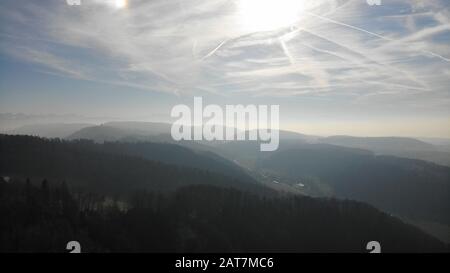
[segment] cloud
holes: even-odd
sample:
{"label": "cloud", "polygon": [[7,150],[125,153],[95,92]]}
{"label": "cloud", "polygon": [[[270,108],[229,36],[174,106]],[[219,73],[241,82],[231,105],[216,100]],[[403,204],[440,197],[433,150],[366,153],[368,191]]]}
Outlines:
{"label": "cloud", "polygon": [[12,55],[24,61],[44,67],[50,72],[73,78],[181,95],[212,93],[226,96],[238,94],[248,96],[286,97],[293,96],[347,96],[355,102],[367,101],[377,97],[401,101],[410,96],[418,97],[418,93],[434,93],[433,100],[439,97],[448,101],[450,54],[450,4],[446,0],[418,1],[400,0],[386,1],[380,6],[369,6],[363,0],[307,1],[306,8],[294,25],[269,31],[250,31],[242,28],[238,0],[128,0],[128,6],[119,9],[106,0],[82,1],[82,6],[67,6],[64,1],[6,1],[0,3],[1,16],[0,39],[3,53]]}

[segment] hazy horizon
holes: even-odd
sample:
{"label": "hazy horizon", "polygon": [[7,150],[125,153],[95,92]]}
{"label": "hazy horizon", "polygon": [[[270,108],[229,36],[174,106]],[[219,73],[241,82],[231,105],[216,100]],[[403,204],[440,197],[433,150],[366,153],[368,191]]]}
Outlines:
{"label": "hazy horizon", "polygon": [[[138,122],[161,123],[171,124],[171,120],[158,120],[153,118],[137,117],[134,119],[111,117],[90,117],[72,114],[60,115],[29,115],[21,113],[0,113],[0,133],[7,133],[25,126],[61,124],[88,124],[93,126],[97,126],[113,122]],[[329,134],[323,133],[319,130],[308,130],[308,126],[301,128],[296,127],[295,125],[291,127],[285,126],[286,127],[281,126],[280,130],[321,137],[335,136],[346,135],[344,136],[367,137],[406,137],[420,139],[430,138],[431,139],[437,139],[450,140],[450,137],[446,136],[430,136],[406,134],[370,134],[358,133],[358,130],[353,130],[350,125],[347,124],[347,126],[343,126]],[[9,124],[1,119],[2,115],[10,115],[14,116],[23,115],[33,119],[16,124]],[[365,124],[361,127],[370,128],[371,124]],[[255,129],[255,126],[254,126],[249,129]],[[243,128],[237,127],[239,129]]]}

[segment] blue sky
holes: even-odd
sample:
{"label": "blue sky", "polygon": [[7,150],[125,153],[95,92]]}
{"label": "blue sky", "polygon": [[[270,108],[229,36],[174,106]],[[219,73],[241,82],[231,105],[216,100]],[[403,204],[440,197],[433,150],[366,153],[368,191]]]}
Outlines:
{"label": "blue sky", "polygon": [[68,6],[65,0],[1,0],[0,5],[0,112],[36,114],[70,114],[128,119],[168,121],[171,107],[182,102],[192,104],[194,95],[202,96],[207,104],[280,104],[280,117],[284,128],[313,134],[392,135],[440,137],[450,137],[450,0],[415,1],[411,0],[382,0],[381,6],[369,6],[365,0],[320,1],[266,0],[127,0],[81,0],[81,6]]}

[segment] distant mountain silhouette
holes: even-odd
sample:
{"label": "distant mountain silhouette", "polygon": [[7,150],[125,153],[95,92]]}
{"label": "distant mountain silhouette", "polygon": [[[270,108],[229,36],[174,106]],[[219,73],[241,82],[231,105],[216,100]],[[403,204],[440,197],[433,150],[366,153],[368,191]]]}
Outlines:
{"label": "distant mountain silhouette", "polygon": [[[165,123],[143,122],[108,122],[101,125],[84,128],[66,138],[69,139],[89,139],[100,143],[106,141],[112,141],[121,140],[129,142],[144,141],[150,141],[180,143],[184,145],[191,145],[187,142],[194,142],[192,140],[180,141],[174,141],[171,136],[171,124]],[[196,144],[213,145],[224,142],[222,141],[204,141],[200,140],[195,142]],[[193,132],[196,127],[191,127],[191,136],[193,136]],[[237,134],[241,131],[237,130]]]}
{"label": "distant mountain silhouette", "polygon": [[319,142],[337,145],[365,149],[373,151],[377,153],[383,153],[391,151],[431,151],[436,149],[433,145],[416,139],[403,137],[364,137],[342,136],[329,136],[331,137],[321,138]]}
{"label": "distant mountain silhouette", "polygon": [[450,166],[450,152],[443,148],[414,138],[396,137],[362,137],[340,136],[330,136],[332,137],[321,138],[319,142],[348,147],[365,149],[370,150],[378,154],[386,155],[390,155],[415,159],[419,159],[437,163],[443,165]]}
{"label": "distant mountain silhouette", "polygon": [[[101,143],[105,141],[118,141],[133,142],[144,141],[177,143],[186,147],[194,149],[213,151],[229,158],[237,159],[241,156],[234,153],[234,149],[238,149],[237,153],[241,153],[240,149],[253,151],[245,157],[253,157],[249,161],[253,161],[260,156],[258,151],[252,147],[256,147],[256,142],[244,141],[240,141],[236,143],[228,141],[183,141],[177,142],[173,140],[170,134],[171,125],[167,123],[139,122],[109,122],[102,125],[83,128],[67,137],[67,139],[89,139]],[[324,143],[353,148],[358,148],[372,151],[377,154],[384,155],[390,155],[407,158],[424,160],[447,166],[450,166],[450,150],[445,146],[434,145],[414,138],[398,137],[364,137],[342,136],[321,137],[283,130],[279,130],[280,145],[280,149],[294,147],[294,145],[306,143]],[[249,132],[256,130],[242,132],[238,130],[236,134],[244,134],[248,140]],[[253,148],[248,149],[249,146]]]}
{"label": "distant mountain silhouette", "polygon": [[82,139],[91,140],[98,143],[102,143],[106,141],[117,141],[123,138],[130,136],[131,134],[129,131],[122,129],[105,125],[100,125],[98,126],[92,126],[83,128],[66,137],[66,139],[71,140],[77,140]]}
{"label": "distant mountain silhouette", "polygon": [[[320,143],[369,151],[379,155],[389,155],[406,158],[423,160],[446,166],[450,166],[450,150],[443,146],[438,146],[412,138],[392,137],[372,137],[366,138],[346,136],[336,136],[323,138],[284,131],[280,131],[280,143],[278,151],[289,149],[294,149],[300,145],[310,143]],[[261,153],[259,150],[259,142],[251,141],[236,141],[232,142],[218,143],[215,147],[217,148],[216,152],[230,159],[231,158],[244,162],[253,162],[248,165],[253,167],[254,163],[272,153]]]}
{"label": "distant mountain silhouette", "polygon": [[167,123],[143,122],[109,122],[99,125],[82,128],[66,138],[70,140],[79,139],[88,139],[100,143],[107,141],[116,141],[120,140],[131,141],[148,141],[153,139],[162,142],[171,141],[173,139],[169,138],[171,130],[171,125]]}
{"label": "distant mountain silhouette", "polygon": [[124,130],[138,134],[143,135],[151,135],[170,134],[171,128],[171,124],[167,123],[151,122],[135,122],[131,121],[127,122],[124,121],[120,122],[108,122],[103,125]]}
{"label": "distant mountain silhouette", "polygon": [[41,124],[25,125],[15,129],[8,132],[10,134],[38,136],[42,137],[51,138],[65,138],[86,127],[92,126],[92,124],[82,123],[51,123],[47,124]]}
{"label": "distant mountain silhouette", "polygon": [[[280,140],[296,140],[302,142],[312,143],[317,141],[320,138],[317,136],[304,134],[296,132],[284,130],[278,130]],[[247,131],[244,133],[249,134],[249,132],[260,131],[256,129],[254,130]]]}

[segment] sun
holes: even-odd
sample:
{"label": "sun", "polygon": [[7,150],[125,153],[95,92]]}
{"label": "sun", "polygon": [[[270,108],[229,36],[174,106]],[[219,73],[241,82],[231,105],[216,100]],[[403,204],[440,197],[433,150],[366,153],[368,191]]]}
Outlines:
{"label": "sun", "polygon": [[115,7],[119,9],[125,8],[126,7],[128,3],[127,2],[129,1],[125,0],[115,0]]}
{"label": "sun", "polygon": [[267,31],[275,30],[283,27],[287,27],[293,24],[298,20],[300,15],[303,10],[304,2],[306,0],[239,0],[238,5],[238,11],[240,19],[240,22],[244,30],[252,32]]}

